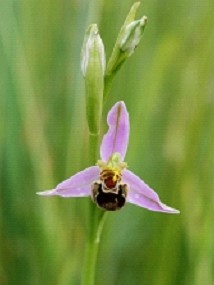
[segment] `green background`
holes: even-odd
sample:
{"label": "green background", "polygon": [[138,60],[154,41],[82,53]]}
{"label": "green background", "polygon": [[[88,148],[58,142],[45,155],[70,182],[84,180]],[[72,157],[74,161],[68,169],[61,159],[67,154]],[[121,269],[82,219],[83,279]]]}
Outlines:
{"label": "green background", "polygon": [[[103,231],[96,272],[96,284],[151,285],[214,285],[214,236],[213,232],[214,204],[214,64],[213,56],[214,46],[214,5],[212,0],[191,1],[143,0],[138,16],[147,15],[148,23],[141,43],[134,54],[125,64],[115,79],[111,93],[104,107],[102,133],[107,130],[106,115],[111,106],[119,100],[124,100],[130,113],[131,127],[131,137],[126,159],[130,168],[158,192],[163,202],[181,210],[181,215],[169,215],[151,212],[128,203],[121,211],[110,213]],[[87,24],[94,22],[98,23],[108,59],[120,28],[133,2],[129,1],[43,0],[0,0],[0,195],[0,247],[0,285],[26,284],[75,285],[80,283],[86,237],[88,206],[90,199],[63,199],[59,197],[48,198],[36,196],[35,192],[53,188],[58,183],[78,171],[88,166],[88,131],[85,113],[84,84],[80,70],[80,51]]]}

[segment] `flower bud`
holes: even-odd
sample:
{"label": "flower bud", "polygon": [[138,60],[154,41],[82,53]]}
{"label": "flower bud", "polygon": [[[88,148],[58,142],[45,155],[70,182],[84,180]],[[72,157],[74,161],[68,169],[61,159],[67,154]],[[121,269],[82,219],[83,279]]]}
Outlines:
{"label": "flower bud", "polygon": [[125,27],[125,29],[123,37],[120,42],[120,47],[121,51],[126,52],[128,57],[132,55],[135,49],[138,45],[140,41],[145,27],[147,22],[147,18],[148,17],[144,16],[140,19],[132,22],[130,24]]}
{"label": "flower bud", "polygon": [[89,62],[89,61],[93,61],[96,60],[98,65],[101,64],[102,74],[106,73],[105,72],[106,63],[104,47],[102,40],[99,34],[98,29],[96,24],[91,24],[88,28],[86,32],[82,49],[81,58],[81,68],[83,76],[85,77],[87,70]]}
{"label": "flower bud", "polygon": [[119,33],[111,55],[107,65],[105,76],[105,81],[104,100],[110,91],[112,84],[114,78],[117,73],[128,57],[129,58],[133,54],[135,49],[138,45],[142,36],[147,21],[147,17],[145,16],[138,20],[135,20],[135,16],[138,8],[141,2],[135,2],[131,8]]}
{"label": "flower bud", "polygon": [[83,45],[81,57],[81,67],[83,75],[85,79],[86,104],[87,112],[87,118],[89,129],[90,134],[98,134],[99,132],[102,110],[103,94],[104,84],[105,62],[105,55],[103,43],[98,32],[97,24],[91,24],[86,33]]}

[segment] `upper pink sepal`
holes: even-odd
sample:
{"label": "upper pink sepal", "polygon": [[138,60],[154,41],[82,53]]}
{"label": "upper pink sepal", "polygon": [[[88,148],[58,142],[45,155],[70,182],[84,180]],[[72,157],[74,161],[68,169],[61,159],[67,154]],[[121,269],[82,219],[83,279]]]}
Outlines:
{"label": "upper pink sepal", "polygon": [[100,151],[100,155],[102,160],[104,161],[108,161],[109,157],[114,153],[120,153],[121,157],[123,161],[126,154],[126,153],[129,140],[129,133],[130,129],[129,120],[129,115],[126,108],[125,104],[123,101],[119,101],[121,102],[118,102],[113,106],[109,112],[107,117],[107,121],[109,128],[107,132],[104,136],[101,144]]}

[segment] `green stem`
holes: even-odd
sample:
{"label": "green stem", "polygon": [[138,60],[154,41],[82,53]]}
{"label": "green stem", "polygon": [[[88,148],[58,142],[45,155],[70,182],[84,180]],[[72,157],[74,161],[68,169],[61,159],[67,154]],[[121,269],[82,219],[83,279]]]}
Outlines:
{"label": "green stem", "polygon": [[107,97],[110,92],[111,89],[114,76],[115,75],[109,75],[105,77],[104,85],[104,89],[103,100],[105,104],[105,102]]}
{"label": "green stem", "polygon": [[95,165],[96,162],[98,157],[98,152],[99,138],[99,134],[91,134],[90,132],[89,137],[89,164],[91,165]]}
{"label": "green stem", "polygon": [[[98,209],[94,203],[90,202],[89,224],[89,228],[86,247],[84,264],[83,267],[83,273],[81,283],[81,285],[94,285],[96,264],[97,256],[99,245],[100,238],[102,231],[105,219],[107,214]],[[90,165],[95,165],[96,161],[97,161],[98,155],[99,133],[95,134],[89,133],[89,161]],[[102,1],[93,0],[89,7],[90,7],[88,19],[88,23],[94,22],[98,22],[100,17],[103,3]]]}
{"label": "green stem", "polygon": [[[81,285],[94,285],[95,276],[95,272],[97,256],[98,251],[99,247],[100,237],[102,232],[103,226],[107,216],[107,212],[104,212],[97,208],[96,205],[90,202],[89,224],[88,237],[87,243],[86,246],[85,258],[84,262],[82,280]],[[91,164],[94,165],[97,158],[97,153],[99,140],[99,136],[98,134],[92,135],[94,134],[90,134],[89,137],[89,159]]]}
{"label": "green stem", "polygon": [[93,205],[93,210],[90,212],[92,213],[94,218],[90,225],[88,241],[87,241],[85,257],[83,276],[81,285],[94,285],[95,277],[95,273],[97,257],[98,249],[99,249],[100,237],[102,232],[103,226],[107,216],[107,212],[102,212]]}

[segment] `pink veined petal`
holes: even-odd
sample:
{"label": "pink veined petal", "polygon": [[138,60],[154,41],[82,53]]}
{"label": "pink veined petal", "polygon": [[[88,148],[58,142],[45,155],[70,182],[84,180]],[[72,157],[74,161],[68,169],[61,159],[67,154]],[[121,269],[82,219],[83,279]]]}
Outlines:
{"label": "pink veined petal", "polygon": [[124,101],[120,101],[115,104],[109,112],[108,114],[107,121],[109,128],[107,132],[104,136],[101,144],[100,153],[101,159],[104,161],[108,161],[109,157],[114,153],[116,152],[120,153],[121,157],[123,161],[126,154],[129,138],[129,128],[130,130],[129,121],[129,115],[126,108]]}
{"label": "pink veined petal", "polygon": [[91,193],[91,183],[96,180],[99,179],[99,175],[100,171],[98,166],[92,166],[72,176],[66,180],[57,185],[55,189],[49,190],[42,192],[38,192],[37,194],[44,196],[52,196],[56,195],[64,197],[80,197],[89,196]]}
{"label": "pink veined petal", "polygon": [[160,199],[155,191],[153,190],[146,184],[140,178],[130,171],[128,170],[124,170],[123,172],[123,176],[122,178],[124,183],[126,183],[129,187],[129,189],[127,197],[127,202],[133,203],[134,204],[148,209],[154,211],[170,213],[179,213],[179,211],[164,204],[160,201]]}

